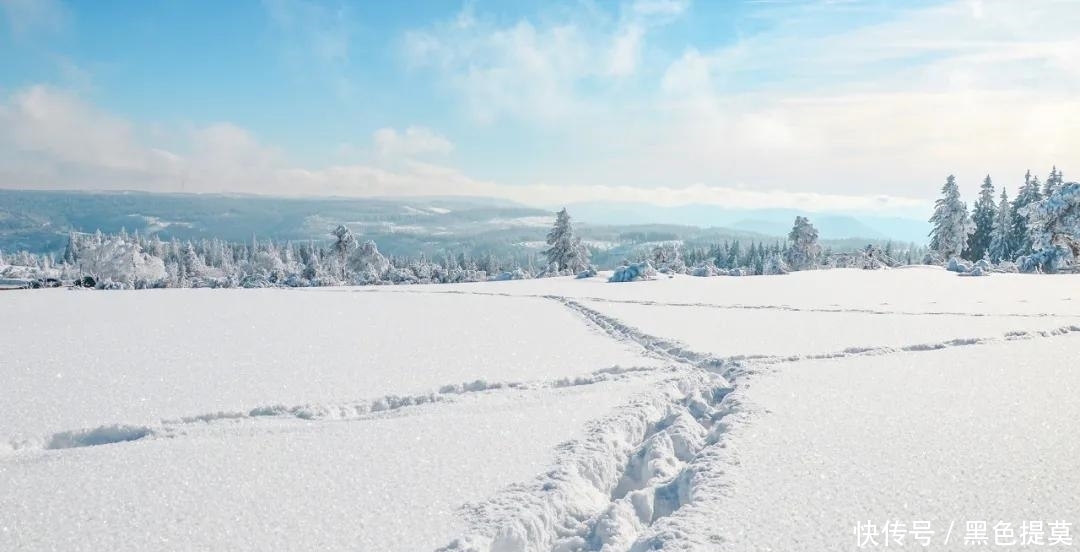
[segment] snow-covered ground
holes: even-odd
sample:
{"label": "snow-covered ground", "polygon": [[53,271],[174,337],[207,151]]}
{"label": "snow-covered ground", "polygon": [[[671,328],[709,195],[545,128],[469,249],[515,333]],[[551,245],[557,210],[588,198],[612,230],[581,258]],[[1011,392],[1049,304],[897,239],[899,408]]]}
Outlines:
{"label": "snow-covered ground", "polygon": [[0,334],[13,337],[4,344],[5,385],[0,392],[0,435],[30,438],[42,433],[114,423],[147,424],[166,418],[236,412],[277,405],[347,406],[392,395],[418,395],[465,383],[530,383],[584,375],[615,367],[659,366],[626,346],[591,334],[579,318],[554,301],[531,298],[401,295],[359,292],[327,294],[272,290],[164,290],[105,293],[57,290],[6,294],[1,298],[6,316],[0,318]]}
{"label": "snow-covered ground", "polygon": [[[934,549],[961,549],[968,521],[988,521],[990,545],[996,522],[1042,521],[1079,523],[1080,375],[1073,362],[1080,350],[1080,277],[1004,275],[964,279],[936,268],[885,271],[821,271],[769,277],[676,278],[621,284],[566,278],[455,285],[306,290],[25,291],[0,294],[0,329],[6,337],[0,369],[0,550],[724,550],[855,550],[858,524],[930,522]],[[908,535],[906,547],[923,548]]]}

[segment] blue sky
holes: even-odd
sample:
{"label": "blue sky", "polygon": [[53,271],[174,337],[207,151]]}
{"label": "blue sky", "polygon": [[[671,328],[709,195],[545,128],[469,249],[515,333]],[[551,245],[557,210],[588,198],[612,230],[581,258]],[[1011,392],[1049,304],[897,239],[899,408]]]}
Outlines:
{"label": "blue sky", "polygon": [[924,208],[948,173],[956,173],[965,191],[973,190],[986,172],[1013,187],[1027,168],[1043,174],[1054,164],[1068,168],[1080,149],[1080,43],[1069,23],[1080,20],[1078,3],[1053,1],[725,1],[657,0],[538,2],[144,1],[0,0],[0,186],[17,188],[132,189],[296,195],[492,195],[545,206],[567,201],[620,199],[668,204],[703,202],[738,207],[800,207],[820,210],[911,211]]}

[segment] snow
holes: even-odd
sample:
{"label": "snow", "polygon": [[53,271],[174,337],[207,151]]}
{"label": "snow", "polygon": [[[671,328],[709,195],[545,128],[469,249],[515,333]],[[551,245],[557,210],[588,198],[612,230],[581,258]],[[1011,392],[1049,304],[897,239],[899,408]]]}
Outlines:
{"label": "snow", "polygon": [[430,286],[281,290],[12,291],[0,295],[0,331],[12,336],[0,358],[0,550],[434,550],[451,551],[852,550],[856,523],[928,520],[939,544],[952,521],[961,535],[966,521],[1080,521],[1078,454],[1080,372],[1072,368],[1080,346],[1080,276],[1000,274],[968,279],[934,266],[889,270],[830,270],[744,278],[669,277],[614,284],[601,275]]}
{"label": "snow", "polygon": [[1080,315],[1080,295],[1075,277],[1064,275],[994,274],[990,277],[963,279],[937,266],[913,266],[888,270],[833,269],[797,272],[780,276],[729,278],[698,278],[682,275],[620,285],[594,279],[578,281],[560,278],[534,281],[415,286],[387,289],[391,292],[408,292],[472,293],[539,297],[554,295],[579,299],[596,299],[667,304],[697,304],[782,310],[870,311],[891,313],[936,314],[951,312],[1021,316],[1044,314],[1073,316]]}
{"label": "snow", "polygon": [[265,406],[336,405],[394,395],[430,393],[446,385],[477,381],[524,382],[581,376],[616,366],[658,366],[627,347],[589,333],[580,320],[558,304],[544,299],[421,294],[401,295],[346,291],[326,293],[271,290],[150,290],[109,292],[46,290],[4,293],[0,335],[24,336],[6,343],[0,370],[0,441],[39,438],[47,433],[117,423],[143,425],[170,418],[247,410]]}
{"label": "snow", "polygon": [[293,420],[246,421],[193,425],[171,438],[0,458],[0,480],[6,481],[0,507],[0,550],[431,550],[447,543],[466,529],[458,510],[465,502],[480,501],[510,482],[528,479],[545,468],[554,447],[577,434],[587,420],[600,416],[642,388],[641,383],[608,383],[559,391],[512,391],[469,396],[459,401],[344,423],[310,423]]}
{"label": "snow", "polygon": [[674,306],[598,301],[581,301],[584,305],[650,334],[678,341],[690,349],[719,356],[780,357],[838,354],[855,350],[888,352],[894,348],[924,344],[929,345],[962,338],[983,339],[1000,338],[1015,330],[1050,331],[1080,322],[1076,318],[1056,317],[1040,317],[1020,321],[1011,316],[921,315],[895,315],[858,312],[831,312],[766,309],[733,309],[697,306]]}
{"label": "snow", "polygon": [[[723,490],[723,497],[685,510],[651,529],[651,536],[671,550],[695,549],[689,540],[716,542],[718,550],[854,550],[854,524],[872,521],[879,529],[886,520],[928,521],[938,533],[932,541],[940,547],[951,522],[957,523],[952,542],[957,550],[968,520],[1011,523],[1017,534],[1022,520],[1080,521],[1080,473],[1075,469],[1080,447],[1076,437],[1080,415],[1080,375],[1073,360],[1080,349],[1080,334],[1047,339],[876,357],[872,363],[858,357],[814,361],[752,378],[743,396],[746,415],[733,425],[725,447],[733,453],[718,456],[698,473],[696,492],[708,496],[711,486]],[[908,537],[907,547],[921,548]],[[679,533],[694,535],[693,539],[680,539]]]}

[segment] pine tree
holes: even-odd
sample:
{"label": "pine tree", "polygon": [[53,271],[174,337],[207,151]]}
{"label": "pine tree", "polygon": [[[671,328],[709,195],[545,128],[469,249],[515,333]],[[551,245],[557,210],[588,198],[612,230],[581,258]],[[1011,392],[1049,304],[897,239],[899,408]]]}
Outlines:
{"label": "pine tree", "polygon": [[974,231],[969,238],[964,258],[974,261],[982,259],[986,256],[992,237],[992,233],[997,211],[997,207],[994,201],[994,189],[990,175],[987,174],[980,189],[980,193],[972,212],[972,221],[974,225]]}
{"label": "pine tree", "polygon": [[1030,254],[1032,245],[1028,230],[1029,226],[1026,211],[1022,209],[1041,200],[1041,193],[1037,177],[1032,177],[1029,170],[1025,176],[1025,182],[1012,203],[1011,212],[1009,245],[1011,257]]}
{"label": "pine tree", "polygon": [[1009,261],[1013,260],[1010,238],[1010,232],[1011,210],[1008,198],[1007,191],[1003,188],[993,226],[989,248],[989,257],[992,262],[998,263],[1004,260]]}
{"label": "pine tree", "polygon": [[815,268],[820,253],[820,247],[818,243],[818,232],[806,217],[797,216],[792,229],[788,237],[791,243],[787,261],[792,270],[803,270]]}
{"label": "pine tree", "polygon": [[1058,171],[1055,164],[1045,182],[1042,194],[1043,197],[1050,197],[1054,192],[1057,189],[1063,184],[1063,177],[1060,171]]}
{"label": "pine tree", "polygon": [[356,238],[348,227],[344,225],[340,225],[334,230],[333,234],[336,238],[334,245],[334,250],[338,257],[341,278],[346,280],[346,269],[348,257],[358,246],[358,242]]}
{"label": "pine tree", "polygon": [[73,231],[69,232],[68,241],[65,250],[63,258],[66,263],[73,266],[78,264],[79,254],[78,235]]}
{"label": "pine tree", "polygon": [[1080,254],[1080,184],[1076,183],[1062,184],[1053,195],[1026,207],[1023,213],[1027,218],[1032,253],[1018,258],[1017,263],[1021,271],[1053,273],[1063,271],[1075,271],[1076,262]]}
{"label": "pine tree", "polygon": [[930,249],[935,252],[942,261],[960,255],[972,228],[966,206],[960,199],[960,194],[953,175],[949,175],[946,182],[942,188],[942,197],[935,202],[935,210],[929,222],[933,225],[930,234]]}
{"label": "pine tree", "polygon": [[564,270],[581,271],[589,265],[589,251],[574,234],[570,216],[564,207],[556,215],[556,220],[552,228],[548,233],[546,243],[550,247],[543,252],[549,264],[555,264],[560,271]]}

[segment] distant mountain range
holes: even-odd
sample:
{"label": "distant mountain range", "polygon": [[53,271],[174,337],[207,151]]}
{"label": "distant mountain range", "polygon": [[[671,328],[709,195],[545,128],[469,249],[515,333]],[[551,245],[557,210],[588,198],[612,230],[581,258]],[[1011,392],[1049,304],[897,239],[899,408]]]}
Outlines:
{"label": "distant mountain range", "polygon": [[787,236],[796,216],[806,216],[819,232],[821,238],[830,240],[863,239],[878,241],[892,240],[900,242],[925,243],[930,228],[928,222],[920,219],[871,215],[853,215],[842,213],[818,213],[789,209],[729,209],[712,205],[689,205],[669,207],[660,207],[634,203],[591,202],[567,205],[569,212],[578,220],[593,224],[675,224],[705,227],[717,227],[772,236]]}
{"label": "distant mountain range", "polygon": [[[536,252],[553,220],[553,212],[497,199],[462,197],[356,198],[287,198],[247,195],[159,194],[140,192],[101,192],[0,190],[0,250],[62,251],[69,231],[112,233],[124,229],[167,239],[277,240],[327,240],[337,224],[346,224],[364,239],[375,239],[384,252],[401,255],[438,254],[447,251],[476,252],[530,249]],[[833,240],[838,247],[855,247],[862,240],[880,242],[888,240],[923,243],[926,223],[900,218],[803,213],[795,210],[731,210],[713,206],[658,207],[631,203],[581,203],[567,206],[585,239],[618,255],[627,253],[619,245],[640,247],[656,241],[680,240],[692,245],[730,240],[773,242],[786,236],[796,215],[808,215],[824,240]]]}

